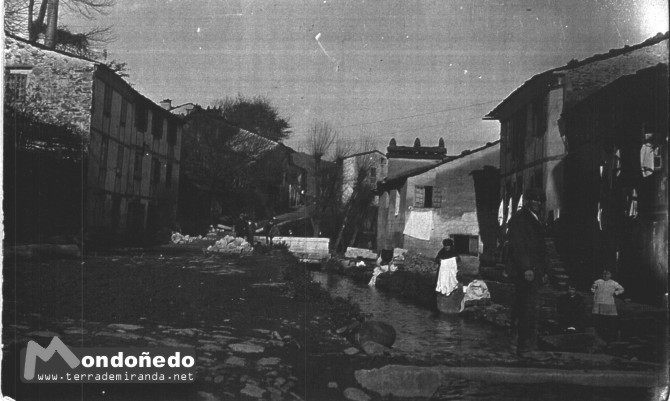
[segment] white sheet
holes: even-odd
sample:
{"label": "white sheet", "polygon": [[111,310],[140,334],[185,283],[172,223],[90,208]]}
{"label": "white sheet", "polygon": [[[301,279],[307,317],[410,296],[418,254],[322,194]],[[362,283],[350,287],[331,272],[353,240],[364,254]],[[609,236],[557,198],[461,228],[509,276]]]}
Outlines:
{"label": "white sheet", "polygon": [[419,239],[426,240],[430,240],[431,233],[433,226],[433,211],[410,211],[408,215],[403,233],[406,235]]}

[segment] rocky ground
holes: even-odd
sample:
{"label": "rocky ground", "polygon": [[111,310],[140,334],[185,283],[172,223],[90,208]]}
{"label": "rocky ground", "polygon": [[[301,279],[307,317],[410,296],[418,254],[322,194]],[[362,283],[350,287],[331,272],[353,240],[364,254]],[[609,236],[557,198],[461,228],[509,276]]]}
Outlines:
{"label": "rocky ground", "polygon": [[[498,355],[474,355],[444,360],[406,355],[390,350],[369,350],[370,356],[336,331],[360,316],[357,309],[344,300],[333,300],[317,284],[307,282],[304,267],[284,253],[239,257],[204,253],[200,244],[146,250],[135,249],[92,254],[81,259],[32,261],[5,261],[3,268],[3,330],[2,393],[15,399],[186,400],[343,400],[396,399],[399,393],[374,390],[375,386],[363,387],[363,376],[369,383],[379,379],[378,369],[391,365],[418,368],[438,369],[438,389],[446,369],[474,368],[494,365],[508,370],[545,367],[653,371],[656,365],[626,365],[617,360],[594,357],[569,359],[556,353],[552,362],[518,361],[506,349]],[[197,353],[197,378],[194,384],[121,384],[49,385],[24,384],[17,379],[18,354],[31,338],[45,347],[55,334],[70,346],[194,346]],[[420,391],[404,399],[425,399],[425,385]],[[452,371],[447,374],[467,377],[467,370]],[[406,386],[401,380],[395,380],[396,386]]]}
{"label": "rocky ground", "polygon": [[[4,264],[3,367],[3,394],[18,399],[53,399],[73,399],[84,393],[86,399],[189,399],[204,400],[258,398],[275,400],[314,399],[313,394],[319,394],[319,399],[342,399],[344,390],[354,384],[353,376],[345,374],[336,366],[347,365],[362,357],[343,353],[352,344],[334,333],[335,329],[349,323],[357,311],[345,302],[332,300],[304,283],[296,284],[295,260],[287,255],[238,257],[207,255],[195,248],[187,251],[165,249],[154,252],[133,251],[92,255],[81,260],[54,260],[39,262],[9,262]],[[187,345],[196,347],[198,372],[196,383],[189,385],[24,385],[16,377],[17,354],[32,338],[45,347],[56,334],[70,346],[168,346]],[[337,359],[339,363],[332,368],[315,360],[323,358]]]}

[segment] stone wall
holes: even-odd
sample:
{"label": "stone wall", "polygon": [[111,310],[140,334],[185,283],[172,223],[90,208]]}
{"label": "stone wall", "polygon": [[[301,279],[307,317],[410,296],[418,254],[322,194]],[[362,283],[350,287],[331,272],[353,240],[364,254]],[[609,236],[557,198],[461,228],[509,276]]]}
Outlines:
{"label": "stone wall", "polygon": [[96,66],[95,62],[65,55],[61,53],[44,49],[7,35],[5,39],[5,68],[7,73],[19,72],[27,74],[26,101],[21,108],[35,116],[42,122],[57,125],[65,125],[86,136],[90,131],[91,112],[93,93],[93,76]]}

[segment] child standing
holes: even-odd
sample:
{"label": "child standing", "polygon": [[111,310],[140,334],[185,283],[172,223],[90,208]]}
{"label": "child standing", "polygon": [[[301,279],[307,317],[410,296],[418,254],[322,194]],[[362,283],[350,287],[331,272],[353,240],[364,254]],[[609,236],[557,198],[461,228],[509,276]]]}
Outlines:
{"label": "child standing", "polygon": [[614,329],[617,313],[614,297],[623,293],[625,289],[618,283],[611,279],[611,272],[604,269],[602,278],[595,281],[591,289],[594,294],[594,299],[592,312],[596,320],[595,323],[598,334],[609,342],[613,339]]}

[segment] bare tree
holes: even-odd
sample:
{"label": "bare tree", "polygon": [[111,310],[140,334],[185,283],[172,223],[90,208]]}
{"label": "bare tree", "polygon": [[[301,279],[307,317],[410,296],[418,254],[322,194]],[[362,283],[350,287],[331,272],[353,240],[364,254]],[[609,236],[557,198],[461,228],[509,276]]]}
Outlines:
{"label": "bare tree", "polygon": [[[326,122],[318,121],[313,123],[304,142],[308,153],[312,155],[313,161],[314,179],[314,189],[313,198],[308,200],[308,212],[313,230],[314,236],[319,236],[322,223],[329,213],[332,216],[337,205],[338,196],[337,173],[336,169],[331,167],[325,167],[323,164],[324,157],[332,150],[333,145],[337,143],[338,134],[331,125]],[[343,147],[338,147],[342,151]]]}
{"label": "bare tree", "polygon": [[[343,242],[345,233],[348,229],[352,228],[353,232],[350,237],[349,246],[353,246],[357,236],[365,221],[369,216],[375,195],[374,191],[376,183],[370,180],[370,172],[374,165],[373,159],[366,154],[353,157],[354,169],[352,176],[341,176],[342,187],[351,187],[351,194],[345,202],[342,217],[342,221],[333,248],[338,251],[342,242]],[[356,151],[351,153],[356,154],[365,153],[374,150],[374,141],[369,137],[363,137],[359,139]]]}
{"label": "bare tree", "polygon": [[29,3],[25,0],[4,0],[4,27],[5,31],[15,34],[19,34],[21,32],[26,32],[27,28],[29,11]]}
{"label": "bare tree", "polygon": [[58,25],[62,12],[75,14],[88,19],[94,19],[98,16],[107,14],[116,3],[117,0],[5,0],[5,29],[12,34],[23,37],[27,32],[28,40],[32,42],[39,42],[41,34],[44,38],[44,44],[48,47],[72,52],[78,55],[92,57],[95,49],[115,40],[111,32],[111,27],[97,27],[85,32],[77,33],[73,32],[67,27]]}

